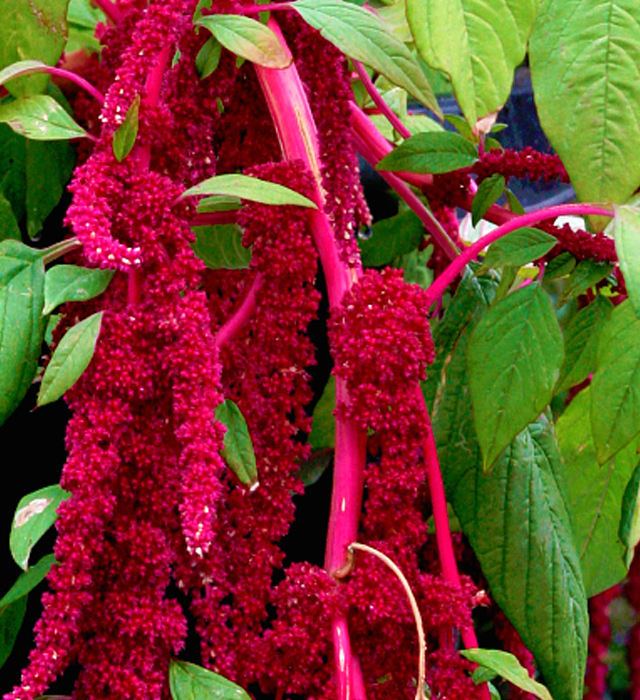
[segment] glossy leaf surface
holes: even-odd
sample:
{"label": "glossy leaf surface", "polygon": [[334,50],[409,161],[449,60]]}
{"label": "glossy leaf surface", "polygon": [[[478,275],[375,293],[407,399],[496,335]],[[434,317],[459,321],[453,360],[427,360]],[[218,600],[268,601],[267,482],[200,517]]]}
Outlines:
{"label": "glossy leaf surface", "polygon": [[523,429],[539,415],[550,402],[563,360],[563,338],[548,297],[537,284],[530,284],[509,295],[492,306],[474,330],[468,350],[469,375],[477,432],[483,455],[484,469],[490,468],[500,454]]}
{"label": "glossy leaf surface", "polygon": [[42,406],[57,400],[78,380],[89,364],[92,358],[100,331],[103,312],[98,312],[81,321],[67,331],[56,348],[44,374],[37,401],[38,406]]}
{"label": "glossy leaf surface", "polygon": [[531,228],[523,228],[515,231],[494,242],[489,248],[483,262],[483,269],[487,267],[521,267],[543,256],[556,245],[557,241],[553,236],[537,229]]}
{"label": "glossy leaf surface", "polygon": [[291,189],[278,184],[239,174],[229,174],[212,177],[185,191],[181,196],[212,195],[220,195],[226,197],[233,197],[265,204],[278,205],[293,205],[312,208],[316,208],[315,204],[306,197]]}
{"label": "glossy leaf surface", "polygon": [[72,265],[60,264],[52,267],[45,273],[44,297],[45,303],[42,315],[50,314],[57,306],[70,301],[85,301],[93,298],[104,292],[114,275],[114,271],[89,268]]}
{"label": "glossy leaf surface", "polygon": [[530,40],[530,63],[537,110],[545,133],[566,167],[578,197],[584,201],[623,203],[640,184],[640,160],[628,156],[640,151],[640,94],[635,87],[640,80],[640,27],[637,0],[544,0]]}
{"label": "glossy leaf surface", "polygon": [[227,429],[224,438],[224,446],[221,452],[222,457],[243,484],[253,486],[258,483],[258,476],[254,449],[248,429],[246,421],[237,405],[233,402],[227,399],[216,408],[215,416],[217,420],[225,425]]}
{"label": "glossy leaf surface", "polygon": [[245,269],[249,267],[251,260],[251,248],[245,248],[242,243],[242,232],[237,225],[230,225],[202,226],[192,227],[196,237],[192,245],[194,252],[205,264],[209,269]]}
{"label": "glossy leaf surface", "polygon": [[250,696],[239,686],[223,677],[197,665],[183,661],[172,659],[169,666],[169,681],[172,700],[250,700]]}
{"label": "glossy leaf surface", "polygon": [[11,414],[25,395],[35,375],[46,323],[42,315],[44,299],[44,266],[39,252],[25,246],[17,241],[7,240],[0,244],[0,425]]}
{"label": "glossy leaf surface", "polygon": [[585,388],[575,397],[558,421],[556,427],[559,444],[567,472],[568,503],[587,596],[591,597],[618,583],[626,576],[627,568],[624,564],[625,547],[619,537],[623,496],[627,485],[640,458],[636,454],[636,440],[602,466],[598,464],[590,427],[590,388]]}
{"label": "glossy leaf surface", "polygon": [[407,18],[419,52],[428,65],[444,72],[449,76],[459,104],[470,126],[475,126],[478,120],[500,109],[508,98],[512,85],[514,69],[524,60],[528,36],[538,9],[538,0],[419,0],[406,0]]}
{"label": "glossy leaf surface", "polygon": [[423,132],[415,135],[406,140],[376,164],[376,170],[393,172],[402,171],[424,174],[439,174],[470,166],[478,159],[477,150],[471,143],[458,134],[447,132]]}
{"label": "glossy leaf surface", "polygon": [[36,491],[25,496],[18,503],[12,524],[10,536],[10,550],[15,561],[23,570],[27,571],[31,551],[35,545],[55,521],[57,517],[56,510],[62,501],[69,497],[68,493],[57,484]]}
{"label": "glossy leaf surface", "polygon": [[85,130],[76,123],[73,119],[57,101],[48,95],[34,95],[20,98],[10,102],[6,102],[0,105],[0,123],[7,123],[13,131],[29,139],[45,141],[58,140],[64,140],[87,136]]}
{"label": "glossy leaf surface", "polygon": [[279,69],[286,68],[291,62],[290,56],[281,44],[275,33],[270,29],[256,20],[241,15],[227,14],[215,14],[202,17],[196,21],[197,25],[204,26],[226,49],[251,62],[268,68]]}
{"label": "glossy leaf surface", "polygon": [[396,38],[386,25],[371,12],[352,3],[342,2],[338,0],[296,0],[291,5],[307,23],[319,31],[323,37],[332,43],[346,55],[369,66],[406,91],[437,114],[441,116],[441,111],[430,85],[417,60],[400,39]]}
{"label": "glossy leaf surface", "polygon": [[629,443],[640,431],[640,321],[629,301],[625,301],[614,309],[608,321],[602,330],[598,346],[597,367],[591,382],[591,424],[598,462],[602,465]]}
{"label": "glossy leaf surface", "polygon": [[498,173],[496,173],[490,177],[483,180],[480,184],[472,202],[472,223],[475,227],[490,208],[499,198],[504,193],[506,182],[504,176]]}

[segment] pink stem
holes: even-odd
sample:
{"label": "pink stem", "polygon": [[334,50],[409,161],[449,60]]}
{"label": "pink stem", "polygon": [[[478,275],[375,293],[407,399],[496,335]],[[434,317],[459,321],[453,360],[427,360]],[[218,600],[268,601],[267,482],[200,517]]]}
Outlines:
{"label": "pink stem", "polygon": [[241,8],[239,11],[245,14],[256,14],[264,12],[275,11],[280,11],[289,10],[293,9],[289,3],[273,3],[271,4],[259,5],[255,5]]}
{"label": "pink stem", "polygon": [[23,75],[38,73],[46,73],[72,82],[84,89],[89,93],[97,100],[102,103],[104,100],[104,95],[94,86],[86,80],[72,71],[61,68],[44,65],[39,66],[27,67],[15,73],[12,77],[17,77]]}
{"label": "pink stem", "polygon": [[429,306],[439,299],[447,288],[464,269],[466,265],[475,259],[479,253],[496,240],[520,228],[534,225],[546,219],[569,215],[584,216],[591,215],[612,217],[614,212],[603,205],[579,204],[564,204],[543,209],[518,216],[503,224],[478,240],[463,251],[457,259],[449,265],[427,290],[427,295]]}
{"label": "pink stem", "polygon": [[337,671],[337,677],[338,697],[348,700],[366,700],[364,684],[359,663],[352,651],[350,642],[348,624],[345,617],[341,616],[333,620],[332,633],[336,658],[335,663]]}
{"label": "pink stem", "polygon": [[221,348],[230,342],[238,333],[251,317],[257,308],[256,297],[263,284],[263,277],[259,273],[254,279],[252,284],[239,307],[225,323],[220,328],[215,336],[215,342],[218,348]]}
{"label": "pink stem", "polygon": [[[325,275],[331,310],[337,310],[344,295],[358,279],[362,268],[349,268],[340,256],[333,230],[324,209],[321,168],[316,127],[306,94],[293,60],[287,68],[278,70],[255,65],[255,69],[272,117],[285,160],[301,159],[313,177],[315,186],[313,196],[318,208],[309,214],[312,233]],[[366,439],[366,433],[358,428],[354,422],[337,416],[334,467],[334,480],[324,568],[333,575],[348,565],[348,547],[357,537],[361,508]],[[336,674],[339,700],[349,700],[355,697],[359,686],[352,676],[354,662],[349,642],[347,622],[341,615],[332,622],[335,647]],[[349,405],[350,400],[344,381],[338,378],[336,382],[336,403]],[[291,55],[277,23],[271,18],[268,25],[276,34],[285,50]],[[259,11],[263,11],[266,6],[260,6]]]}
{"label": "pink stem", "polygon": [[231,210],[229,211],[211,212],[207,213],[197,214],[189,221],[190,226],[222,225],[229,224],[234,224],[237,222],[238,210]]}
{"label": "pink stem", "polygon": [[[390,185],[422,222],[429,233],[438,246],[443,250],[450,260],[455,260],[459,254],[459,250],[442,226],[414,192],[398,177],[393,173],[382,171],[378,174]],[[366,142],[362,141],[358,133],[354,133],[353,140],[357,150],[368,163],[375,163],[375,159]]]}
{"label": "pink stem", "polygon": [[119,24],[122,20],[124,15],[118,7],[110,0],[93,0],[94,4],[100,9],[101,9],[108,19],[114,24]]}
{"label": "pink stem", "polygon": [[361,62],[352,59],[352,61],[359,78],[363,84],[367,92],[375,104],[390,123],[398,134],[404,139],[410,138],[411,133],[389,107],[377,89]]}

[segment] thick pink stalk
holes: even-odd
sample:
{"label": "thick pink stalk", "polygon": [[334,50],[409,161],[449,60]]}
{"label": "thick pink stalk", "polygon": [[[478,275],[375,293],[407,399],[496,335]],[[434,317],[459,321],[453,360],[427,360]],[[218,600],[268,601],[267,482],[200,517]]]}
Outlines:
{"label": "thick pink stalk", "polygon": [[564,216],[586,216],[590,215],[612,217],[614,212],[603,205],[583,204],[564,204],[543,209],[519,216],[498,227],[465,249],[456,260],[449,265],[427,290],[429,306],[439,299],[447,288],[465,268],[483,250],[493,242],[513,231],[523,227],[532,226],[544,220]]}
{"label": "thick pink stalk", "polygon": [[[419,198],[397,175],[381,170],[380,175],[394,190],[403,200],[421,221],[435,242],[451,260],[455,260],[459,253],[457,247],[437,220]],[[354,146],[367,162],[375,162],[375,158],[369,148],[368,144],[360,138],[358,133],[354,132],[353,136]]]}
{"label": "thick pink stalk", "polygon": [[[319,208],[309,214],[312,233],[326,279],[330,306],[333,311],[338,308],[344,295],[361,275],[361,268],[351,268],[341,259],[333,230],[325,212],[317,132],[312,113],[293,59],[289,67],[279,70],[266,68],[256,65],[255,69],[273,120],[284,157],[288,160],[301,159],[313,176],[315,184],[313,199]],[[352,421],[337,417],[336,422],[336,437],[334,467],[334,480],[324,568],[332,575],[338,573],[348,565],[348,547],[357,537],[361,509],[366,440],[366,434]],[[351,650],[346,619],[338,616],[332,623],[335,652],[335,668],[339,700],[364,700],[363,683],[354,672],[358,667]],[[348,392],[343,379],[336,378],[336,398],[338,403],[349,404]],[[269,26],[279,38],[283,47],[291,55],[276,22],[271,18]]]}
{"label": "thick pink stalk", "polygon": [[252,284],[237,310],[232,315],[221,327],[215,335],[215,342],[218,348],[221,348],[232,340],[243,327],[256,310],[256,296],[263,283],[263,277],[259,273],[255,278]]}
{"label": "thick pink stalk", "polygon": [[369,75],[361,62],[353,60],[352,62],[354,66],[358,76],[375,105],[378,107],[398,134],[404,139],[410,138],[411,133],[400,120],[387,104],[375,86]]}

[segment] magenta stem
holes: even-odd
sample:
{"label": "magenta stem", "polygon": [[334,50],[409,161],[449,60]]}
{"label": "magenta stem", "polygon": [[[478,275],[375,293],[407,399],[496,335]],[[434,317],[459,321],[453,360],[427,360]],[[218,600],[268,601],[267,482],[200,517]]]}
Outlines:
{"label": "magenta stem", "polygon": [[227,211],[214,212],[197,214],[190,220],[189,225],[192,226],[220,225],[233,224],[237,223],[238,214],[238,210],[231,210]]}
{"label": "magenta stem", "polygon": [[257,307],[257,295],[262,286],[264,281],[261,274],[257,274],[252,284],[240,305],[227,321],[221,326],[215,336],[215,343],[219,349],[225,346],[235,337],[248,321],[254,313]]}
{"label": "magenta stem", "polygon": [[121,22],[123,18],[123,14],[119,8],[110,0],[93,0],[94,4],[100,9],[113,24],[117,24]]}
{"label": "magenta stem", "polygon": [[613,211],[603,205],[581,204],[564,204],[543,209],[516,217],[503,224],[481,238],[463,251],[457,259],[449,265],[427,290],[428,306],[432,304],[440,298],[446,289],[464,269],[466,265],[475,259],[479,253],[496,240],[520,228],[534,225],[546,219],[572,215],[579,216],[587,216],[591,215],[613,217]]}
{"label": "magenta stem", "polygon": [[396,131],[403,139],[407,139],[411,137],[411,133],[387,104],[369,76],[362,63],[353,59],[352,62],[358,76],[375,105],[379,108],[381,112],[387,119]]}
{"label": "magenta stem", "polygon": [[271,4],[259,5],[255,5],[241,8],[238,10],[244,14],[258,14],[263,12],[278,11],[290,10],[291,9],[290,3],[273,3]]}
{"label": "magenta stem", "polygon": [[42,65],[27,67],[15,73],[12,77],[17,77],[23,75],[38,73],[46,73],[56,77],[68,80],[76,84],[80,87],[84,89],[100,102],[104,102],[104,95],[94,86],[86,80],[72,71],[61,68],[50,66],[44,64]]}
{"label": "magenta stem", "polygon": [[[361,267],[351,268],[341,259],[333,230],[324,209],[321,168],[316,127],[306,94],[293,59],[289,67],[278,70],[254,66],[277,133],[285,160],[300,159],[312,175],[315,187],[312,198],[319,208],[309,213],[311,230],[326,278],[330,307],[334,311],[338,309],[345,294],[361,275]],[[361,510],[366,441],[366,433],[352,421],[338,415],[336,419],[336,438],[332,497],[325,557],[325,568],[331,576],[348,566],[348,547],[357,537]],[[335,668],[339,700],[364,700],[364,694],[358,695],[364,683],[353,678],[353,671],[356,667],[350,645],[346,619],[340,615],[331,622],[335,649]],[[336,403],[349,406],[350,400],[344,380],[336,378]],[[276,22],[272,17],[267,24],[277,35],[284,49],[291,54]],[[264,11],[266,6],[259,6],[258,11]]]}

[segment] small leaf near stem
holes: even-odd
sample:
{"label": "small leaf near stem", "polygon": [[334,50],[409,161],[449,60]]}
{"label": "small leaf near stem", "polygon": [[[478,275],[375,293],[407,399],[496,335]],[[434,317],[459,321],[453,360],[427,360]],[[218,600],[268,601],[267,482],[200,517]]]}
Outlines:
{"label": "small leaf near stem", "polygon": [[354,542],[349,545],[349,551],[358,550],[366,552],[376,557],[384,563],[397,577],[406,593],[413,613],[418,635],[419,653],[419,659],[418,682],[415,696],[416,700],[424,700],[425,694],[425,668],[426,644],[423,624],[419,609],[414,595],[406,578],[397,565],[387,556],[378,550],[365,544]]}

